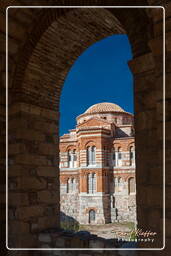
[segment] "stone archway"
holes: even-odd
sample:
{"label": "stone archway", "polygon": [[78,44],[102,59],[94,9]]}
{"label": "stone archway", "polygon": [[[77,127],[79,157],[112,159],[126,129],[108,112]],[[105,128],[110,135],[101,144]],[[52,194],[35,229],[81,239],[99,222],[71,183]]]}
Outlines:
{"label": "stone archway", "polygon": [[[80,10],[70,10],[58,9],[52,11],[38,10],[34,11],[34,16],[38,18],[32,21],[31,32],[26,38],[24,46],[20,45],[17,55],[15,72],[12,69],[9,103],[9,165],[9,218],[10,240],[9,247],[37,247],[37,237],[36,232],[59,225],[59,204],[55,204],[59,199],[59,182],[56,178],[56,165],[58,165],[58,158],[56,152],[58,148],[58,126],[59,116],[58,109],[62,84],[69,69],[76,58],[86,47],[100,39],[114,33],[122,33],[126,31],[132,44],[134,59],[130,64],[135,80],[136,135],[137,155],[138,162],[137,167],[137,185],[138,221],[144,228],[153,229],[155,223],[152,217],[155,206],[156,219],[161,215],[161,159],[158,159],[158,180],[154,180],[157,153],[155,136],[158,128],[158,121],[156,117],[157,103],[157,98],[154,93],[156,80],[160,97],[160,89],[162,72],[160,66],[154,64],[161,56],[161,52],[156,52],[154,36],[154,25],[152,19],[156,12],[149,12],[149,17],[144,9],[136,11],[131,9],[124,11],[100,9],[100,11],[88,9]],[[147,203],[145,195],[140,194],[142,190],[147,195],[155,188],[157,199],[149,195]],[[162,229],[160,224],[157,233],[159,234],[156,246],[161,247],[161,242]],[[143,166],[150,163],[149,168],[144,174]],[[20,10],[11,13],[11,17],[19,15]],[[102,18],[104,14],[109,18],[105,22]],[[155,67],[159,67],[159,72],[156,77]],[[148,145],[143,142],[144,135],[147,139]],[[89,29],[85,30],[80,25],[85,25]],[[153,95],[152,100],[146,91]],[[150,171],[149,183],[146,182]],[[56,30],[62,34],[55,34]],[[149,154],[154,157],[149,159]],[[161,15],[157,20],[161,21]],[[39,19],[39,24],[35,22]]]}

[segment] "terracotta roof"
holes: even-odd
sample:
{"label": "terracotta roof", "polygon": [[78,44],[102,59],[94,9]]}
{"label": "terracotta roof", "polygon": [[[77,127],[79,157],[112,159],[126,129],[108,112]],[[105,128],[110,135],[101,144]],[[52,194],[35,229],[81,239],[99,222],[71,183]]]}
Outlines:
{"label": "terracotta roof", "polygon": [[93,105],[86,110],[84,114],[89,114],[103,112],[125,112],[121,107],[116,104],[112,103],[104,102],[102,103],[100,103]]}

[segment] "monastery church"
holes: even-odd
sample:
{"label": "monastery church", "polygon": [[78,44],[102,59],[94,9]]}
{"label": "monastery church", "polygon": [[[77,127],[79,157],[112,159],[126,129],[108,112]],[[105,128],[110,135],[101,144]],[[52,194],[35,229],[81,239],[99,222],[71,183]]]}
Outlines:
{"label": "monastery church", "polygon": [[116,222],[130,221],[135,222],[136,218],[136,203],[135,172],[135,151],[134,128],[134,118],[132,114],[125,111],[119,106],[115,104],[103,102],[90,107],[82,114],[76,118],[77,123],[76,128],[69,131],[70,132],[60,137],[60,200],[61,212],[64,216],[72,217],[81,224],[102,224]]}

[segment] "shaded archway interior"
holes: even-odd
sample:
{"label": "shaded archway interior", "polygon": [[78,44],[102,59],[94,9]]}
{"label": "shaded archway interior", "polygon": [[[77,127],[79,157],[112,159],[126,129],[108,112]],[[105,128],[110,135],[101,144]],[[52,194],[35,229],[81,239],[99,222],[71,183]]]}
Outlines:
{"label": "shaded archway interior", "polygon": [[[9,229],[11,230],[10,235],[11,247],[37,247],[37,241],[33,235],[36,232],[59,225],[59,203],[59,182],[56,178],[59,174],[56,166],[58,166],[58,125],[55,124],[59,121],[59,102],[61,89],[66,76],[70,68],[78,56],[89,46],[95,42],[110,35],[121,33],[127,33],[131,43],[135,60],[130,63],[132,69],[135,75],[135,86],[137,93],[146,80],[146,87],[149,81],[150,89],[155,84],[153,78],[155,75],[154,64],[154,60],[149,48],[149,41],[153,35],[151,31],[151,24],[147,14],[144,10],[134,10],[130,9],[120,11],[116,10],[96,9],[73,9],[68,12],[58,9],[38,11],[38,18],[44,19],[36,26],[36,30],[31,32],[25,43],[19,56],[17,66],[15,70],[9,97],[11,124],[10,131],[13,135],[9,140],[11,147],[9,151],[11,162],[12,163],[9,169],[9,182],[10,186],[9,203],[9,208],[11,213]],[[155,135],[157,128],[156,121],[156,98],[154,97],[152,102],[147,101],[144,106],[137,102],[135,96],[136,116],[136,140],[138,160],[137,169],[137,182],[138,200],[141,199],[138,203],[138,217],[140,222],[146,227],[155,227],[150,222],[150,218],[144,219],[146,207],[150,205],[150,215],[154,204],[158,214],[161,209],[161,200],[160,195],[157,201],[148,201],[142,200],[141,189],[145,185],[146,193],[153,187],[151,183],[146,189],[145,181],[147,173],[142,180],[143,167],[150,162],[145,173],[150,169],[152,178],[153,176],[152,168],[154,165],[154,159],[149,158],[149,153],[156,148],[156,141],[149,142],[152,136],[151,129]],[[17,205],[13,200],[14,194],[19,197],[21,203]],[[17,143],[19,146],[17,153],[13,151],[13,145]],[[161,224],[159,226],[158,234],[162,233]],[[144,144],[144,136],[150,139]],[[20,230],[20,235],[16,240],[15,236]],[[157,196],[161,192],[155,187]],[[14,219],[17,221],[18,225],[14,225]],[[161,244],[157,239],[157,245]],[[144,125],[141,124],[144,118]]]}

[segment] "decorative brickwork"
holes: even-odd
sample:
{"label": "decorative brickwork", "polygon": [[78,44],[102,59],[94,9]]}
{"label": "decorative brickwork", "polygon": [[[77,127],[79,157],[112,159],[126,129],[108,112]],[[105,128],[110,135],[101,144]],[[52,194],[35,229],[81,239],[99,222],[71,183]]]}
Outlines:
{"label": "decorative brickwork", "polygon": [[[38,236],[36,231],[59,225],[59,181],[53,176],[56,171],[58,177],[60,172],[55,169],[58,162],[58,128],[59,114],[58,110],[61,89],[68,71],[78,56],[89,46],[95,42],[108,36],[118,33],[127,33],[130,40],[133,52],[133,59],[129,64],[134,76],[135,122],[136,157],[137,211],[138,227],[156,231],[158,235],[155,241],[151,247],[163,247],[163,234],[162,193],[163,163],[162,159],[163,133],[162,113],[163,107],[163,63],[162,59],[163,25],[163,9],[110,9],[78,10],[61,8],[57,9],[48,9],[18,8],[9,10],[8,64],[9,112],[9,227],[9,247],[38,247]],[[166,6],[166,85],[170,83],[171,58],[170,35],[171,4],[169,0],[163,1],[150,0],[146,1],[135,1],[105,0],[93,1],[78,0],[68,1],[48,0],[34,1],[6,0],[1,3],[0,41],[2,46],[1,55],[2,60],[0,69],[1,75],[1,104],[1,140],[2,148],[5,148],[5,64],[5,8],[10,5],[90,5],[161,5]],[[166,102],[166,131],[168,136],[166,160],[167,169],[170,169],[170,138],[171,116],[170,91],[168,87]],[[166,241],[167,247],[163,254],[169,256],[171,250],[170,207],[167,205],[166,226]],[[54,205],[39,201],[38,193],[42,191],[52,191],[57,195]],[[168,172],[166,179],[166,202],[170,203],[170,184],[171,176]],[[27,207],[32,210],[27,210],[27,220],[19,219],[21,207]],[[3,151],[1,165],[1,181],[4,181],[5,152]],[[4,231],[5,213],[5,197],[3,192],[2,211],[3,215],[2,222],[2,228]],[[35,209],[33,205],[40,207],[33,218]],[[43,149],[47,144],[51,144],[48,150]],[[51,212],[52,216],[45,215],[45,212]],[[150,255],[156,255],[156,251],[151,251]],[[22,251],[21,256],[30,254]],[[13,201],[12,197],[21,199]],[[145,255],[143,250],[139,255]],[[139,246],[146,246],[144,243]]]}
{"label": "decorative brickwork", "polygon": [[[71,130],[69,134],[65,134],[60,137],[60,169],[61,203],[60,205],[62,213],[77,220],[81,224],[103,224],[111,222],[126,221],[131,221],[136,222],[135,177],[135,152],[133,115],[126,112],[117,105],[112,103],[99,103],[91,107],[77,118],[77,124],[76,129]],[[74,180],[74,189],[71,190],[67,188],[72,186]],[[132,178],[130,186],[130,177]],[[93,215],[93,221],[90,220]],[[77,179],[73,178],[77,175]]]}

